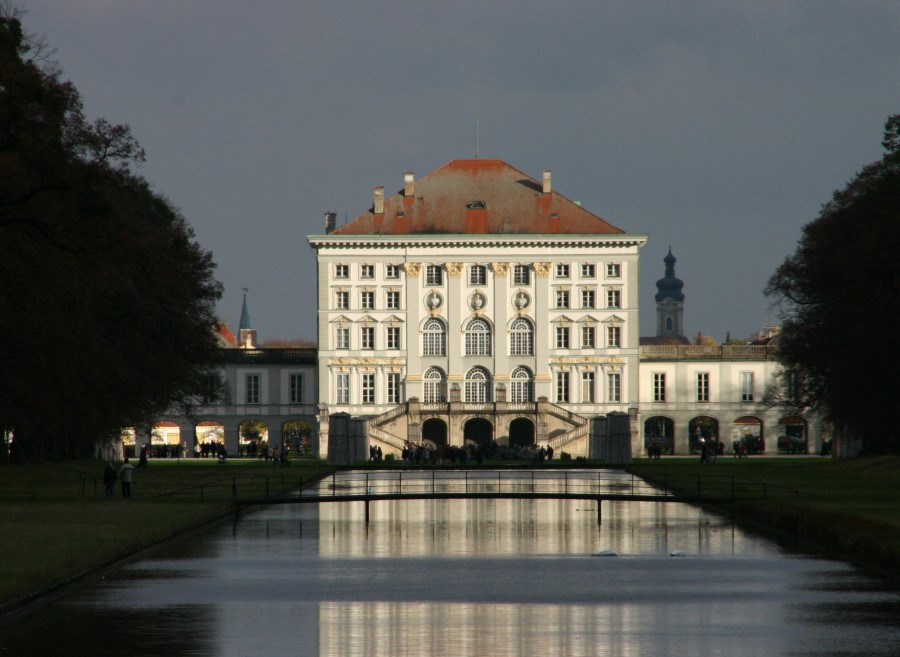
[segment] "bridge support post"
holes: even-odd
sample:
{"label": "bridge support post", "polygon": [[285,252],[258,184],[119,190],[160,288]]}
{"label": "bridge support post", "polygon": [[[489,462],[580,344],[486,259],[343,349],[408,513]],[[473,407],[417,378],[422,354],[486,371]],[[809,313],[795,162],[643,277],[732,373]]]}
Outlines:
{"label": "bridge support post", "polygon": [[598,526],[602,526],[602,498],[598,497],[597,500],[597,522]]}
{"label": "bridge support post", "polygon": [[365,524],[367,524],[368,525],[370,517],[369,503],[369,499],[365,499],[364,503],[365,505]]}

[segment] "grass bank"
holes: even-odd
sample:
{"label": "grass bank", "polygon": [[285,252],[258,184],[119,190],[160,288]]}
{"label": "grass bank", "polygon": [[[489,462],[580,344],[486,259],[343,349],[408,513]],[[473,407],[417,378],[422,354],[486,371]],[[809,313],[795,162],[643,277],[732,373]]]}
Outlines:
{"label": "grass bank", "polygon": [[799,491],[800,495],[738,501],[724,510],[759,527],[797,539],[832,557],[848,560],[869,571],[896,580],[900,580],[900,457],[874,457],[844,461],[816,458],[774,458],[756,457],[736,459],[726,457],[713,464],[700,464],[698,459],[669,458],[655,461],[639,460],[628,467],[628,471],[647,479],[659,481],[668,476],[670,482],[702,475],[752,480]]}
{"label": "grass bank", "polygon": [[231,510],[230,501],[235,491],[244,498],[277,494],[330,473],[332,469],[318,461],[295,461],[288,468],[254,460],[232,460],[226,465],[203,459],[171,460],[153,460],[148,468],[135,471],[132,499],[122,499],[118,485],[115,499],[105,499],[102,478],[104,464],[96,461],[0,467],[0,555],[0,616],[149,547],[224,517]]}

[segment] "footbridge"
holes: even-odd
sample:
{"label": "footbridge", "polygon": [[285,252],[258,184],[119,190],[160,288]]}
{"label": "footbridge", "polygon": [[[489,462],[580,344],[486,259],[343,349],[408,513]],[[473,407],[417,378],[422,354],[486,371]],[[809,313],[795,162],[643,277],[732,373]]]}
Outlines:
{"label": "footbridge", "polygon": [[365,504],[365,520],[369,522],[369,505],[373,502],[393,500],[445,499],[552,499],[593,500],[597,501],[597,521],[602,522],[602,501],[722,504],[757,498],[799,496],[798,491],[731,476],[702,475],[698,476],[665,476],[653,483],[619,470],[479,470],[409,470],[367,471],[357,470],[337,472],[323,480],[285,496],[256,498],[237,498],[233,501],[239,507],[280,504],[315,504],[345,502],[361,502]]}

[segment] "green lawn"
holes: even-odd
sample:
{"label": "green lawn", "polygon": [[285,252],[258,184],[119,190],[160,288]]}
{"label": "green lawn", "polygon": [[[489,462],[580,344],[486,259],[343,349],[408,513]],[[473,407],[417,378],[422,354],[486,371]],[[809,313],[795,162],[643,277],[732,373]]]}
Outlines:
{"label": "green lawn", "polygon": [[320,477],[332,470],[321,462],[295,460],[290,467],[278,467],[254,460],[230,460],[227,465],[218,465],[214,460],[153,460],[148,468],[135,471],[132,499],[123,500],[117,484],[115,499],[105,500],[102,478],[104,464],[96,461],[0,467],[0,555],[0,613],[26,598],[67,582],[169,538],[222,517],[231,511],[230,501],[235,488],[241,497],[273,495]]}

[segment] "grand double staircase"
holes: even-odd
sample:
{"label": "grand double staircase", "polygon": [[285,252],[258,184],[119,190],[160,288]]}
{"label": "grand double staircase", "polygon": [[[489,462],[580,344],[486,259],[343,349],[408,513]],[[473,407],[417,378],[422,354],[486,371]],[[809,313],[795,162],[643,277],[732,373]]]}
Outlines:
{"label": "grand double staircase", "polygon": [[536,442],[557,450],[586,437],[589,429],[589,419],[541,397],[537,402],[491,402],[483,403],[461,402],[441,402],[433,403],[405,402],[369,419],[367,431],[370,440],[401,451],[406,446],[407,438],[404,424],[402,436],[397,430],[397,419],[410,414],[411,403],[416,405],[415,412],[420,415],[445,418],[452,414],[478,415],[490,417],[495,427],[500,419],[506,416],[524,417],[534,422],[536,427],[541,422],[555,427],[544,443],[537,437]]}

